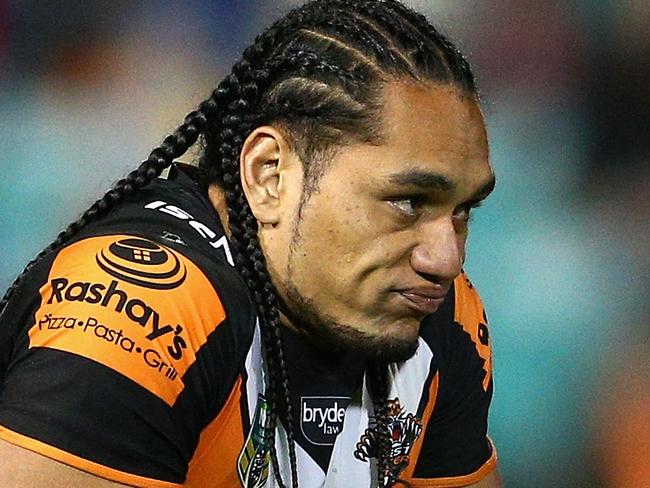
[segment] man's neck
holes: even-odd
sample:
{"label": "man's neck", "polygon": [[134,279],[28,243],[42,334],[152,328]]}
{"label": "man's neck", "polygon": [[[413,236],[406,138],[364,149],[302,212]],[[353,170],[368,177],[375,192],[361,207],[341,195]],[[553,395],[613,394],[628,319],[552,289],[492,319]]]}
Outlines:
{"label": "man's neck", "polygon": [[353,351],[342,350],[336,348],[303,330],[295,327],[281,314],[281,333],[287,356],[294,356],[289,358],[296,365],[314,370],[320,374],[328,376],[340,377],[343,382],[359,383],[366,366],[366,360]]}

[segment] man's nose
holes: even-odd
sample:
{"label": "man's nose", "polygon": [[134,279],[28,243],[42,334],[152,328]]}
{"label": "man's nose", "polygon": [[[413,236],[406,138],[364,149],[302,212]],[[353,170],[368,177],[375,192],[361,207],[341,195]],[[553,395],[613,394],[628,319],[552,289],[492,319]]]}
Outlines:
{"label": "man's nose", "polygon": [[429,275],[436,280],[451,281],[457,277],[462,269],[464,249],[464,238],[457,233],[451,217],[446,216],[421,225],[421,236],[418,244],[413,250],[411,256],[411,266],[417,273]]}

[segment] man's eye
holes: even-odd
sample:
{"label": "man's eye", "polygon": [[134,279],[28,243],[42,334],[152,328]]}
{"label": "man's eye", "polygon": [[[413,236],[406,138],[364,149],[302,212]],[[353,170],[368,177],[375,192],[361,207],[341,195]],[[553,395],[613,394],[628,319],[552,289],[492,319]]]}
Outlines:
{"label": "man's eye", "polygon": [[401,213],[407,216],[415,216],[417,212],[417,209],[421,203],[421,198],[417,197],[407,197],[409,198],[404,198],[388,200],[390,205]]}
{"label": "man's eye", "polygon": [[454,218],[462,221],[467,222],[470,220],[472,210],[477,208],[481,206],[481,202],[475,202],[473,203],[468,203],[460,206],[455,209],[454,214]]}
{"label": "man's eye", "polygon": [[455,212],[454,214],[454,218],[462,221],[467,222],[470,220],[470,216],[471,208],[465,207],[463,207]]}

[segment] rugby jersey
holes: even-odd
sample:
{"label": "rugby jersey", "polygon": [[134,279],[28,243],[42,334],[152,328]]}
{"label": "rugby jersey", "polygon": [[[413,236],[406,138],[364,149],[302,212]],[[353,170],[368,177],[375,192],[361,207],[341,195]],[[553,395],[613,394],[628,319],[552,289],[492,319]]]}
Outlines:
{"label": "rugby jersey", "polygon": [[[259,326],[249,294],[235,267],[224,230],[203,189],[176,166],[167,179],[159,179],[127,199],[103,219],[84,228],[72,242],[40,261],[22,281],[0,319],[0,438],[95,475],[129,485],[143,487],[273,487],[274,478],[269,460],[267,405]],[[410,360],[389,365],[389,428],[392,441],[390,471],[385,476],[409,481],[413,487],[463,486],[479,481],[496,467],[496,451],[487,437],[487,414],[492,392],[491,350],[487,319],[479,297],[465,274],[460,276],[439,311],[422,321],[417,352]],[[282,333],[290,384],[300,487],[368,487],[377,485],[374,461],[373,410],[363,367],[353,355],[335,358],[283,326]],[[284,425],[277,425],[276,444],[282,476],[287,483],[290,471]]]}

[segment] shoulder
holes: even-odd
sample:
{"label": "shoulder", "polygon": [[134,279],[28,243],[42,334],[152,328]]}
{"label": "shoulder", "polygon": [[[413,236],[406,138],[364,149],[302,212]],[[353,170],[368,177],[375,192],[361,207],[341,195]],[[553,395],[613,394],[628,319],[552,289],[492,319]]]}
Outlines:
{"label": "shoulder", "polygon": [[170,179],[156,179],[146,187],[130,196],[104,218],[90,225],[79,233],[80,238],[93,235],[124,233],[141,235],[182,247],[191,251],[196,251],[208,256],[209,260],[218,260],[226,262],[232,266],[233,262],[224,231],[218,216],[207,197],[206,192],[185,174],[173,167]]}
{"label": "shoulder", "polygon": [[247,294],[237,275],[224,264],[209,262],[197,262],[178,250],[150,238],[124,234],[86,237],[60,250],[49,266],[46,280],[39,288],[40,304],[34,313],[33,324],[28,328],[29,348],[42,347],[73,353],[109,367],[148,389],[169,404],[173,404],[184,386],[181,380],[213,335],[225,336],[230,344],[239,343],[242,362],[253,332],[252,306],[239,307],[235,304],[247,303]]}
{"label": "shoulder", "polygon": [[[187,177],[173,181],[159,180],[132,197],[114,210],[105,218],[84,228],[70,243],[43,259],[24,277],[2,318],[1,346],[1,365],[6,365],[35,348],[64,351],[89,359],[112,369],[148,389],[170,405],[184,388],[182,377],[202,356],[215,357],[208,350],[228,349],[228,362],[219,361],[218,367],[234,370],[243,362],[254,333],[255,313],[248,291],[237,271],[230,265],[231,258],[227,240],[216,214]],[[180,199],[188,210],[180,209]]]}
{"label": "shoulder", "polygon": [[[84,229],[74,241],[46,257],[26,275],[0,319],[0,361],[3,393],[0,402],[0,425],[22,438],[35,440],[66,453],[52,457],[66,463],[73,457],[93,462],[103,472],[104,467],[153,479],[181,481],[202,431],[223,409],[236,386],[255,332],[255,313],[246,288],[237,271],[227,261],[225,237],[215,221],[204,223],[195,217],[214,218],[206,211],[202,216],[200,201],[186,219],[143,206],[155,193],[126,203],[105,219]],[[140,449],[138,458],[132,456],[133,445]],[[39,447],[36,451],[46,455],[52,451]],[[222,248],[210,245],[222,238]]]}

